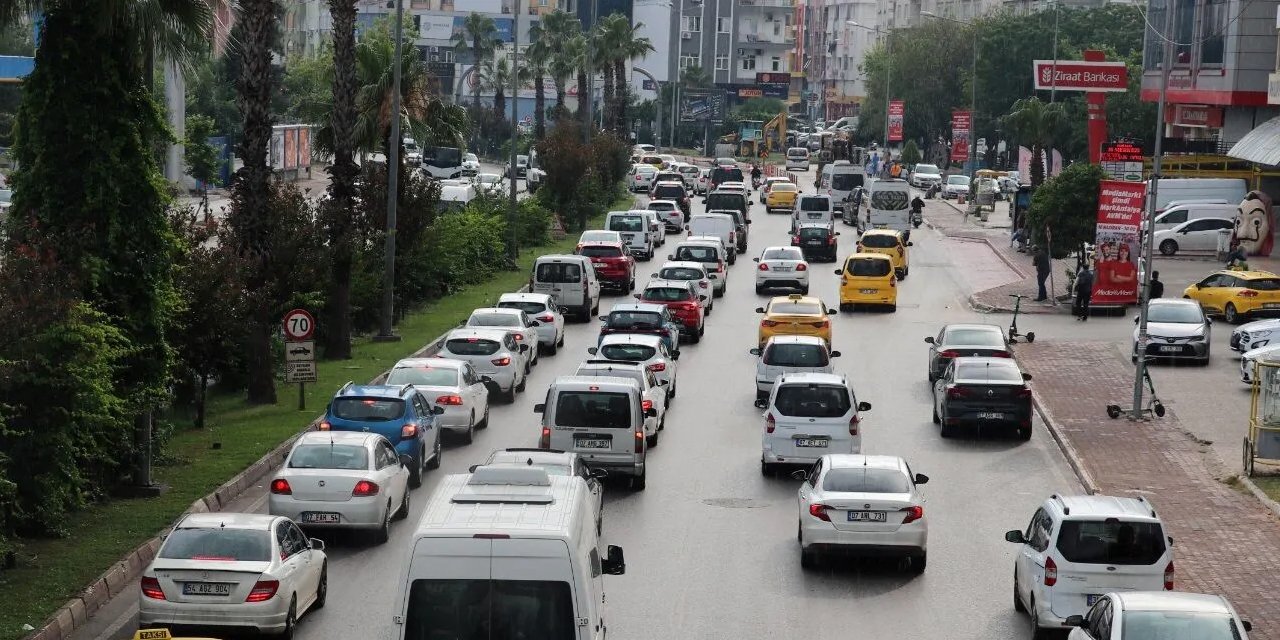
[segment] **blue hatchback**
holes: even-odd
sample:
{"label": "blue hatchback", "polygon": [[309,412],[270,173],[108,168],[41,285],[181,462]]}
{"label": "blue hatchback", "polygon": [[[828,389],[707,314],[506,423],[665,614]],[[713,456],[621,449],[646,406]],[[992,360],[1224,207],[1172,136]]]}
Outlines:
{"label": "blue hatchback", "polygon": [[443,413],[443,407],[433,406],[411,384],[399,385],[358,385],[348,382],[335,395],[329,404],[324,418],[319,426],[319,430],[371,432],[384,436],[394,445],[397,453],[409,468],[411,487],[421,486],[423,469],[434,469],[440,465],[441,457],[440,429],[435,426],[435,416]]}

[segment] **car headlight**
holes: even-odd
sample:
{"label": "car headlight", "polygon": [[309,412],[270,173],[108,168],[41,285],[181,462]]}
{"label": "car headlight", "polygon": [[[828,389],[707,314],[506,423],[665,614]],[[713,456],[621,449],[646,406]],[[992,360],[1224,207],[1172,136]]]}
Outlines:
{"label": "car headlight", "polygon": [[1200,342],[1205,340],[1205,336],[1202,334],[1198,334],[1200,335],[1195,335],[1187,337],[1188,342]]}

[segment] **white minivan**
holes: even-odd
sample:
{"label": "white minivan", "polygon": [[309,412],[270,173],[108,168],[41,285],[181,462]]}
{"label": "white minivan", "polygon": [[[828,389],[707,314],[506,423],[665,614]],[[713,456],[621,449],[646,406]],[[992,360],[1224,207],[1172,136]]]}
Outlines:
{"label": "white minivan", "polygon": [[1161,213],[1157,214],[1154,219],[1155,231],[1167,230],[1185,222],[1205,218],[1218,218],[1233,219],[1239,210],[1239,203],[1234,204],[1226,203],[1183,203],[1170,206]]}
{"label": "white minivan", "polygon": [[756,406],[766,410],[762,439],[761,472],[770,476],[775,468],[784,465],[811,465],[825,454],[856,454],[861,452],[861,429],[859,412],[871,410],[870,403],[858,401],[845,375],[830,373],[798,373],[781,375],[775,382],[768,398],[756,400]]}
{"label": "white minivan", "polygon": [[445,476],[433,493],[413,535],[402,573],[395,638],[402,640],[475,637],[515,637],[511,625],[519,625],[521,637],[604,640],[606,632],[604,575],[624,575],[625,563],[622,548],[610,545],[602,558],[589,486],[576,476],[553,476],[540,466],[507,464],[477,466],[474,473]]}
{"label": "white minivan", "polygon": [[658,416],[655,408],[644,409],[642,392],[636,381],[630,379],[606,377],[560,376],[551,383],[544,403],[536,404],[533,411],[542,415],[540,430],[539,448],[575,452],[590,468],[603,468],[611,474],[629,476],[632,489],[644,490],[646,482],[646,461],[648,444],[645,432],[645,418]]}
{"label": "white minivan", "polygon": [[[1245,179],[1219,178],[1163,178],[1159,180],[1155,201],[1156,212],[1162,211],[1172,203],[1177,201],[1208,200],[1221,200],[1227,203],[1241,203],[1248,191]],[[1148,196],[1151,182],[1148,179]]]}
{"label": "white minivan", "polygon": [[787,150],[785,166],[786,170],[796,170],[807,171],[810,166],[810,154],[808,149],[804,147],[792,147]]}
{"label": "white minivan", "polygon": [[866,178],[863,167],[851,163],[845,160],[837,160],[830,164],[824,165],[819,180],[817,191],[828,195],[837,203],[843,203],[857,188],[865,186]]}
{"label": "white minivan", "polygon": [[535,260],[529,284],[530,292],[550,295],[555,302],[566,314],[576,313],[582,321],[589,321],[598,311],[601,292],[601,285],[589,257],[578,255],[543,255]]}
{"label": "white minivan", "polygon": [[824,194],[804,194],[799,197],[793,214],[791,227],[793,232],[799,223],[814,223],[833,224],[835,213],[835,202],[831,196]]}
{"label": "white minivan", "polygon": [[706,213],[691,216],[686,228],[690,236],[712,236],[720,239],[728,254],[728,260],[730,264],[736,263],[737,247],[737,224],[731,215],[720,213]]}
{"label": "white minivan", "polygon": [[656,236],[650,227],[648,218],[643,211],[612,211],[606,214],[604,229],[619,232],[628,251],[633,255],[642,260],[650,260],[653,256],[656,243]]}

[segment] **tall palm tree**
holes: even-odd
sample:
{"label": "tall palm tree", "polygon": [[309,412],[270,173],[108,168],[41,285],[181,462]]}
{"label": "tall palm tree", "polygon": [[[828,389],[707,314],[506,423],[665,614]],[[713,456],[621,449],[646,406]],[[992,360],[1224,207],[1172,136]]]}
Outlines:
{"label": "tall palm tree", "polygon": [[616,31],[608,29],[608,24],[618,18],[624,21],[628,20],[623,14],[613,13],[601,20],[589,34],[588,43],[591,53],[589,66],[586,72],[594,76],[603,70],[601,117],[603,129],[610,130],[614,129],[615,97],[614,87],[611,79],[612,63],[617,54],[614,48]]}
{"label": "tall palm tree", "polygon": [[511,67],[506,57],[499,55],[485,61],[482,67],[481,81],[485,88],[494,93],[494,100],[493,107],[497,118],[506,118],[506,91],[511,87]]}
{"label": "tall palm tree", "polygon": [[351,280],[354,257],[354,231],[350,214],[354,206],[359,169],[355,162],[354,132],[357,118],[356,102],[357,82],[355,58],[355,27],[357,15],[356,0],[328,0],[332,18],[334,58],[333,102],[330,120],[333,160],[330,170],[329,201],[327,210],[322,212],[331,256],[327,322],[328,328],[324,335],[326,357],[350,359],[352,325],[350,309]]}
{"label": "tall palm tree", "polygon": [[537,140],[542,139],[545,133],[545,82],[552,51],[543,32],[543,23],[536,23],[530,29],[530,44],[525,51],[524,64],[520,71],[522,83],[526,81],[532,82],[535,94],[534,119],[534,133]]}
{"label": "tall palm tree", "polygon": [[479,74],[481,61],[491,57],[500,42],[496,25],[492,18],[483,14],[473,12],[464,19],[461,29],[453,34],[451,40],[454,45],[455,50],[459,52],[469,50],[473,61],[473,108],[479,108],[480,81]]}
{"label": "tall palm tree", "polygon": [[574,38],[581,34],[581,26],[577,18],[563,11],[557,10],[544,16],[539,25],[539,44],[548,51],[547,69],[555,87],[556,99],[552,115],[558,119],[562,117],[566,109],[566,89],[569,79],[577,72],[577,61],[582,57],[580,51],[574,51]]}
{"label": "tall palm tree", "polygon": [[1052,148],[1057,140],[1063,135],[1066,119],[1065,114],[1060,103],[1044,103],[1036,97],[1032,97],[1019,100],[1015,102],[1010,112],[1001,118],[1006,130],[1011,132],[1014,138],[1021,144],[1030,144],[1032,152],[1032,159],[1030,169],[1030,179],[1033,187],[1039,186],[1045,179],[1044,151]]}
{"label": "tall palm tree", "polygon": [[610,24],[610,28],[618,32],[609,39],[616,54],[613,59],[613,77],[615,100],[616,105],[614,118],[619,132],[624,133],[629,127],[626,116],[630,95],[626,74],[627,63],[636,61],[655,50],[649,38],[637,35],[638,30],[643,27],[643,23],[632,24],[624,19],[618,26]]}
{"label": "tall palm tree", "polygon": [[588,83],[589,73],[588,69],[589,49],[592,45],[589,38],[586,34],[578,34],[569,39],[564,46],[564,51],[567,61],[571,61],[573,71],[576,76],[577,102],[577,118],[585,124],[590,124],[585,121],[588,110],[588,102],[590,98],[588,90]]}

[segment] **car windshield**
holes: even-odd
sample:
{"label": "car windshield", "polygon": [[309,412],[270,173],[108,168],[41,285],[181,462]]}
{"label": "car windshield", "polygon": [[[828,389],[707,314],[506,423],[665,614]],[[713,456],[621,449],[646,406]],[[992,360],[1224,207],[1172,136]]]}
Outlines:
{"label": "car windshield", "polygon": [[545,262],[537,265],[535,276],[538,282],[549,283],[577,283],[582,277],[580,265],[571,263]]}
{"label": "car windshield", "polygon": [[708,247],[679,247],[674,255],[675,259],[700,262],[718,262],[717,252],[714,248]]}
{"label": "car windshield", "polygon": [[1067,561],[1075,563],[1118,565],[1150,565],[1158,561],[1165,552],[1166,545],[1160,524],[1152,522],[1122,522],[1114,518],[1103,520],[1065,520],[1061,525],[1057,546],[1058,550]]}
{"label": "car windshield", "polygon": [[656,174],[657,170],[654,166],[647,164],[643,165],[640,165],[634,168],[636,173],[649,175],[651,176]]}
{"label": "car windshield", "polygon": [[698,168],[693,166],[681,166],[676,170],[683,175],[697,175],[699,172]]}
{"label": "car windshield", "polygon": [[331,410],[334,417],[345,420],[358,421],[389,421],[401,418],[404,414],[404,403],[401,399],[378,398],[340,397],[333,400]]}
{"label": "car windshield", "polygon": [[803,260],[803,254],[799,249],[791,248],[770,248],[765,251],[762,256],[762,260]]}
{"label": "car windshield", "polygon": [[816,344],[796,344],[782,343],[772,345],[766,349],[763,360],[764,364],[772,366],[812,368],[827,366],[830,362],[826,348]]}
{"label": "car windshield", "polygon": [[928,164],[918,164],[915,168],[914,172],[920,174],[940,174],[939,170],[936,165]]}
{"label": "car windshield", "polygon": [[1204,322],[1201,310],[1197,305],[1171,304],[1151,304],[1148,309],[1148,322],[1200,324]]}
{"label": "car windshield", "polygon": [[654,329],[661,326],[661,317],[658,313],[643,312],[615,311],[608,315],[607,325],[611,328],[618,329]]}
{"label": "car windshield", "polygon": [[872,192],[870,206],[872,209],[883,210],[905,210],[908,206],[908,193],[904,191],[896,191],[880,190]]}
{"label": "car windshield", "polygon": [[771,304],[767,310],[768,314],[773,315],[822,315],[822,308],[818,305],[813,303],[784,301]]}
{"label": "car windshield", "polygon": [[518,640],[526,638],[540,640],[571,640],[577,637],[573,598],[569,583],[561,581],[464,579],[415,579],[410,590],[404,640]]}
{"label": "car windshield", "polygon": [[419,366],[400,366],[393,368],[384,383],[388,385],[396,385],[409,384],[429,386],[458,386],[460,369],[452,367],[434,367],[426,365]]}
{"label": "car windshield", "polygon": [[519,309],[529,315],[534,315],[542,313],[546,310],[546,305],[540,302],[526,301],[506,301],[497,303],[499,308]]}
{"label": "car windshield", "polygon": [[1023,382],[1021,371],[1014,365],[1003,363],[999,364],[977,363],[966,363],[957,365],[955,380],[966,382],[980,383],[988,381],[1009,382]]}
{"label": "car windshield", "polygon": [[476,154],[472,153],[465,153],[465,161],[470,162],[478,162],[478,158]]}
{"label": "car windshield", "polygon": [[632,413],[630,399],[627,393],[592,391],[564,391],[559,393],[555,410],[555,422],[556,426],[607,428],[626,428],[631,425]]}
{"label": "car windshield", "polygon": [[801,227],[798,232],[798,236],[803,239],[824,239],[828,237],[830,231],[825,227]]}
{"label": "car windshield", "polygon": [[844,416],[852,408],[848,391],[844,386],[813,384],[784,384],[777,392],[774,402],[774,408],[784,416],[815,418],[835,418]]}
{"label": "car windshield", "polygon": [[618,258],[624,256],[620,247],[594,245],[592,246],[585,246],[580,249],[578,253],[583,256],[605,258]]}
{"label": "car windshield", "polygon": [[828,211],[832,208],[829,198],[813,197],[804,197],[800,199],[799,207],[801,211]]}
{"label": "car windshield", "polygon": [[462,156],[460,150],[456,148],[446,147],[425,147],[422,151],[423,158],[422,160],[426,165],[446,168],[460,165],[462,161]]}
{"label": "car windshield", "polygon": [[664,302],[673,301],[682,301],[691,298],[691,293],[687,288],[675,287],[652,287],[645,290],[643,296],[645,300],[660,301]]}
{"label": "car windshield", "polygon": [[473,338],[458,338],[446,340],[445,347],[449,353],[461,356],[474,356],[491,355],[498,352],[500,345],[497,341],[487,339]]}
{"label": "car windshield", "polygon": [[962,175],[952,175],[947,177],[947,185],[952,185],[967,186],[971,183],[969,177]]}
{"label": "car windshield", "polygon": [[909,479],[901,470],[869,467],[835,468],[828,471],[824,477],[822,487],[823,491],[858,493],[907,493],[911,491]]}
{"label": "car windshield", "polygon": [[294,450],[290,457],[288,468],[319,469],[360,470],[368,470],[368,457],[365,446],[326,444],[309,444],[300,446]]}
{"label": "car windshield", "polygon": [[609,220],[609,230],[623,232],[636,232],[643,231],[646,225],[643,217],[638,215],[631,215],[627,216],[612,216]]}
{"label": "car windshield", "polygon": [[633,362],[647,361],[655,355],[656,351],[655,347],[646,345],[636,344],[618,343],[620,344],[608,344],[601,347],[597,353],[606,359]]}
{"label": "car windshield", "polygon": [[1240,640],[1241,636],[1231,616],[1224,613],[1169,611],[1157,611],[1125,610],[1123,617],[1122,638],[1146,638],[1164,640]]}
{"label": "car windshield", "polygon": [[712,181],[718,184],[726,182],[735,181],[739,182],[743,181],[743,174],[740,168],[732,168],[718,167],[712,171]]}
{"label": "car windshield", "polygon": [[864,184],[863,175],[855,173],[838,173],[832,175],[831,188],[838,191],[850,191]]}
{"label": "car windshield", "polygon": [[521,326],[519,318],[515,314],[495,313],[474,313],[467,322],[467,326],[480,327],[516,327]]}
{"label": "car windshield", "polygon": [[269,532],[265,530],[220,527],[218,528],[176,528],[169,534],[159,554],[161,558],[192,560],[265,562],[269,561],[271,550],[271,540]]}
{"label": "car windshield", "polygon": [[1257,278],[1259,279],[1245,280],[1245,288],[1262,291],[1275,291],[1280,290],[1280,279],[1274,278]]}
{"label": "car windshield", "polygon": [[886,259],[855,258],[850,261],[845,270],[849,275],[867,277],[880,277],[888,275],[892,269],[891,261]]}
{"label": "car windshield", "polygon": [[702,271],[698,269],[687,267],[671,267],[660,270],[659,277],[670,280],[701,280],[704,276]]}
{"label": "car windshield", "polygon": [[1003,335],[999,329],[965,328],[951,328],[944,333],[942,344],[949,345],[985,346],[1002,348],[1005,346]]}

